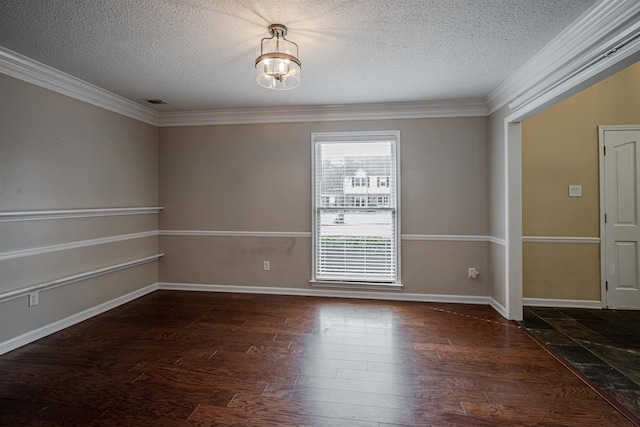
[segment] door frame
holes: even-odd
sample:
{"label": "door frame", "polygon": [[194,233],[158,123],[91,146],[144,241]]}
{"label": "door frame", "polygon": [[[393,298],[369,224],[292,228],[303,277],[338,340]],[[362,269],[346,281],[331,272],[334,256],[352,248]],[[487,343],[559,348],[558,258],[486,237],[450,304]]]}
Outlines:
{"label": "door frame", "polygon": [[640,130],[640,123],[633,125],[602,125],[598,126],[599,154],[599,179],[600,219],[600,261],[601,283],[601,304],[603,309],[608,308],[607,295],[607,288],[606,284],[607,280],[606,267],[607,262],[606,255],[607,241],[605,218],[605,158],[604,152],[605,136],[606,131]]}

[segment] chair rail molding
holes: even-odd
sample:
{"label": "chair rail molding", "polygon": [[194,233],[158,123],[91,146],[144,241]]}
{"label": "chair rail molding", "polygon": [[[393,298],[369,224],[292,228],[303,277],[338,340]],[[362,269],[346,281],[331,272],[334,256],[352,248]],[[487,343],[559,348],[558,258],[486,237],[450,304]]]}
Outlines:
{"label": "chair rail molding", "polygon": [[15,222],[22,221],[45,220],[75,218],[100,217],[113,216],[158,214],[164,207],[118,207],[116,208],[99,208],[77,209],[53,210],[23,211],[0,212],[0,222]]}
{"label": "chair rail molding", "polygon": [[[283,238],[312,238],[312,232],[260,231],[226,231],[204,230],[159,230],[158,234],[161,236],[181,236],[226,237],[260,237]],[[435,234],[431,235],[417,234],[401,234],[401,240],[406,241],[436,241],[469,242],[492,242],[500,244],[496,239],[489,236],[481,235],[444,235]]]}
{"label": "chair rail molding", "polygon": [[523,236],[521,240],[525,243],[567,243],[590,244],[599,244],[601,239],[598,237],[579,237],[563,236],[565,237],[557,236]]}
{"label": "chair rail molding", "polygon": [[159,253],[153,255],[138,259],[89,271],[43,283],[7,292],[0,294],[0,303],[28,295],[33,292],[39,292],[48,290],[97,277],[156,261],[165,254]]}
{"label": "chair rail molding", "polygon": [[99,245],[149,237],[157,236],[158,232],[154,230],[152,231],[148,231],[93,239],[77,241],[66,243],[40,247],[0,253],[0,261],[49,253]]}

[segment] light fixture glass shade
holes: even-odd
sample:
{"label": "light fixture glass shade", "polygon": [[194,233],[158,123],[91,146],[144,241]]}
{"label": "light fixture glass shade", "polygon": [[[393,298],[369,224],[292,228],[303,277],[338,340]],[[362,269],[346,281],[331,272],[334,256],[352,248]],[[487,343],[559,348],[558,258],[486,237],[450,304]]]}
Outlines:
{"label": "light fixture glass shade", "polygon": [[285,26],[278,24],[273,24],[268,28],[272,36],[261,40],[261,53],[255,62],[258,84],[266,88],[278,90],[283,90],[292,89],[300,85],[300,79],[301,63],[298,57],[298,45],[284,38],[287,31]]}

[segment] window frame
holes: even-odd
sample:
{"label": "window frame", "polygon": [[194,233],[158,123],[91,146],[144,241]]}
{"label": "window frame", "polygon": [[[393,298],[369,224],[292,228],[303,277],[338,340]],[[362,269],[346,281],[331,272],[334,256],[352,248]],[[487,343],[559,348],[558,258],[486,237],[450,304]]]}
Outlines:
{"label": "window frame", "polygon": [[[401,277],[401,172],[400,130],[391,130],[389,131],[358,131],[336,132],[311,132],[311,166],[312,242],[311,251],[312,263],[311,278],[310,282],[312,286],[364,289],[402,290]],[[393,141],[395,145],[396,180],[391,180],[395,182],[396,201],[395,214],[395,234],[394,238],[396,253],[395,280],[390,282],[347,281],[318,279],[316,276],[317,266],[316,258],[317,252],[316,248],[318,236],[316,223],[319,209],[316,198],[316,153],[318,144],[336,142],[377,142],[379,141]],[[373,206],[374,210],[381,207]],[[392,188],[390,181],[388,188]],[[383,207],[387,210],[393,208]]]}

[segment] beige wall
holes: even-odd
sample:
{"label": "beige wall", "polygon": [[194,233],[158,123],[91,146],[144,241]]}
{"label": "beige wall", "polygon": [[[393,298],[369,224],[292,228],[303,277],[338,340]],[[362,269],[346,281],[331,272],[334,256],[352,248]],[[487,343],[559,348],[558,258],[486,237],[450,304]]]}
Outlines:
{"label": "beige wall", "polygon": [[[0,212],[157,206],[157,129],[151,126],[4,75],[0,75]],[[9,222],[0,222],[0,295],[74,275],[151,255],[157,253],[157,237],[153,236],[66,250],[54,250],[47,253],[6,256],[19,252],[82,241],[157,230],[157,215],[135,215],[103,217]],[[26,296],[0,303],[0,343],[63,319],[157,282],[157,263],[152,263],[41,292],[38,305],[30,308]]]}
{"label": "beige wall", "polygon": [[[487,119],[479,118],[429,119],[208,126],[161,128],[159,132],[160,180],[160,202],[165,208],[160,217],[160,230],[311,232],[311,132],[331,131],[400,130],[402,183],[401,220],[403,234],[487,236],[488,230],[487,181]],[[168,254],[160,263],[160,282],[308,288],[311,275],[311,250],[309,237],[265,237],[161,236],[161,250]],[[404,241],[402,245],[402,278],[406,292],[432,294],[489,295],[487,242],[463,242]],[[484,273],[478,281],[467,280],[467,268],[474,266]],[[270,260],[272,269],[269,273],[262,270],[262,260]]]}
{"label": "beige wall", "polygon": [[[599,237],[599,174],[598,125],[627,124],[640,124],[640,63],[618,73],[523,122],[523,236]],[[575,299],[600,300],[599,248],[597,244],[590,245],[535,243],[524,243],[524,297],[560,299]],[[582,197],[568,197],[569,184],[582,184]]]}

